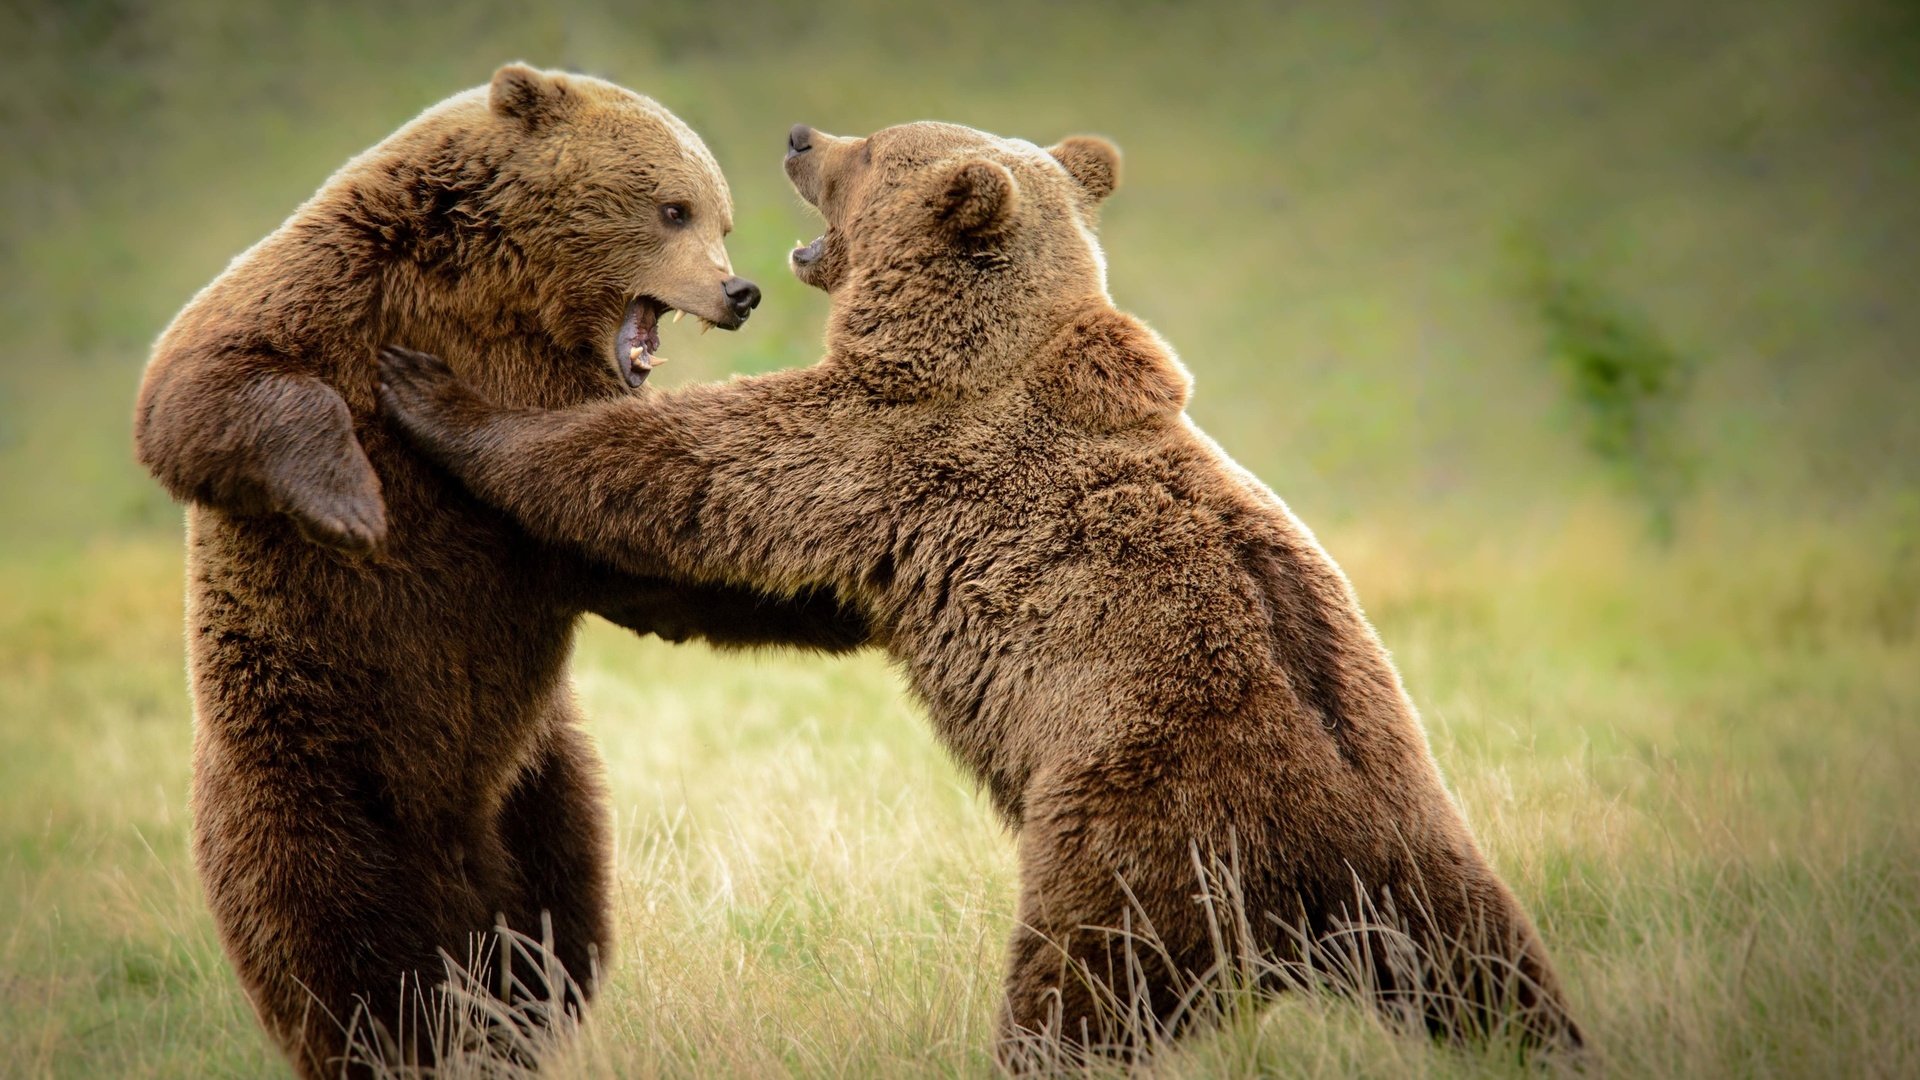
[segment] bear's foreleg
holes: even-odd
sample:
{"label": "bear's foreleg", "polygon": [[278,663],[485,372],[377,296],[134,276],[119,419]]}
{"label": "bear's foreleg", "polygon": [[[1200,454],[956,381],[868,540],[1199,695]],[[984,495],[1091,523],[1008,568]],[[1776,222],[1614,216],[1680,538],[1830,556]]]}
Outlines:
{"label": "bear's foreleg", "polygon": [[142,388],[134,418],[137,457],[175,498],[239,515],[283,513],[314,542],[355,552],[371,550],[386,539],[387,519],[380,481],[355,434],[352,415],[342,397],[318,378],[285,370],[291,362],[275,356],[188,352],[165,354],[153,365]]}
{"label": "bear's foreleg", "polygon": [[719,648],[790,646],[842,654],[868,642],[868,624],[857,610],[841,602],[832,590],[810,589],[790,598],[772,596],[753,590],[713,585],[698,585],[664,579],[634,579],[608,568],[602,572],[610,584],[622,584],[615,595],[602,597],[588,609],[635,633],[656,635],[668,641],[700,640]]}
{"label": "bear's foreleg", "polygon": [[872,493],[872,466],[853,462],[818,438],[832,396],[817,383],[817,369],[804,369],[667,395],[622,397],[551,411],[504,408],[481,397],[437,357],[388,345],[381,353],[381,405],[421,452],[442,464],[482,500],[511,513],[535,538],[578,550],[627,572],[726,582],[780,595],[867,577],[890,543],[887,496]]}

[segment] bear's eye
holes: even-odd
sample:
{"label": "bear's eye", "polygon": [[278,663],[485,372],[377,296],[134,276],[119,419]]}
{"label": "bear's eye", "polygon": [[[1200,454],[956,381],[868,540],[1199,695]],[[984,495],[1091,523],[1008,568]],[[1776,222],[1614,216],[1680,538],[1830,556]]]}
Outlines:
{"label": "bear's eye", "polygon": [[663,221],[672,226],[684,226],[690,221],[690,214],[687,208],[683,204],[675,203],[669,203],[662,206],[661,213]]}

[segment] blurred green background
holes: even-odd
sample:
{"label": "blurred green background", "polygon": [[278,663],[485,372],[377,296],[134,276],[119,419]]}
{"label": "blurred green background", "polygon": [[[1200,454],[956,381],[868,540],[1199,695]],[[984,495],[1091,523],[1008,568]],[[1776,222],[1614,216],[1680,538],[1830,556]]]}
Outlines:
{"label": "blurred green background", "polygon": [[[1128,159],[1102,224],[1114,298],[1172,341],[1197,379],[1192,416],[1312,524],[1350,573],[1423,708],[1437,755],[1491,853],[1540,920],[1589,1029],[1623,1075],[1913,1074],[1920,1061],[1920,845],[1909,772],[1920,746],[1920,6],[1910,0],[1169,4],[475,3],[5,2],[0,11],[0,545],[0,1075],[253,1074],[275,1065],[214,945],[186,852],[188,717],[180,644],[179,512],[131,461],[128,417],[148,346],[175,310],[358,150],[512,58],[599,74],[655,97],[704,134],[736,193],[733,261],[768,297],[743,334],[666,333],[667,382],[811,362],[827,307],[785,273],[788,245],[819,230],[778,169],[784,132],[796,120],[844,134],[934,117],[1046,143],[1074,131],[1112,136]],[[575,665],[584,703],[611,761],[623,861],[625,956],[579,1068],[592,1075],[980,1073],[1012,888],[1009,848],[877,659],[730,658],[633,640],[594,625]],[[1298,1001],[1182,1060],[1169,1074],[1463,1075],[1503,1067],[1392,1041],[1350,1012]]]}
{"label": "blurred green background", "polygon": [[1197,375],[1195,418],[1312,520],[1443,516],[1495,527],[1515,515],[1553,514],[1595,477],[1520,264],[1540,256],[1648,322],[1698,367],[1680,423],[1702,497],[1772,517],[1847,519],[1909,498],[1920,475],[1920,382],[1913,373],[1920,307],[1920,8],[1908,1],[1687,3],[1041,4],[302,4],[82,2],[10,10],[0,106],[9,152],[1,174],[0,491],[6,541],[174,525],[176,515],[127,455],[127,410],[148,345],[171,315],[234,254],[271,229],[339,164],[430,104],[516,58],[600,74],[658,98],[701,131],[732,180],[739,210],[733,257],[770,295],[750,332],[673,346],[682,379],[801,363],[815,356],[824,301],[793,284],[783,266],[789,241],[817,232],[778,170],[784,128],[797,119],[845,133],[931,116],[1044,142],[1077,130],[1111,135],[1128,155],[1125,187],[1105,215],[1114,297],[1167,334]]}

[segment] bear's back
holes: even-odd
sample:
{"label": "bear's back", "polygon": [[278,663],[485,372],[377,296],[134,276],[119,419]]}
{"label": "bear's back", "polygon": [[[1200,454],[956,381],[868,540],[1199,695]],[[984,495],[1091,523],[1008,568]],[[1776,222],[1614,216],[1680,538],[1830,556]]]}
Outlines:
{"label": "bear's back", "polygon": [[900,431],[897,460],[937,463],[937,481],[914,472],[899,488],[916,496],[897,519],[903,532],[919,537],[914,564],[895,567],[895,576],[914,587],[898,598],[897,649],[942,734],[1002,798],[1022,788],[1022,759],[1037,756],[1070,712],[1091,739],[1158,739],[1183,726],[1228,724],[1260,738],[1291,732],[1316,759],[1336,749],[1342,726],[1380,732],[1392,761],[1420,742],[1396,675],[1338,568],[1283,503],[1181,416],[1116,432],[1032,421],[1033,405],[1003,398],[932,436]]}

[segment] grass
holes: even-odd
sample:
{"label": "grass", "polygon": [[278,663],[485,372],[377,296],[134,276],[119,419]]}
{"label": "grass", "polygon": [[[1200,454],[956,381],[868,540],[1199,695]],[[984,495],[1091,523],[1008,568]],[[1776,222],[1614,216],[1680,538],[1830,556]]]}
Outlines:
{"label": "grass", "polygon": [[[1178,345],[1197,382],[1193,416],[1300,511],[1354,578],[1422,709],[1438,759],[1493,858],[1539,921],[1606,1073],[1683,1076],[1920,1075],[1920,844],[1911,773],[1920,753],[1920,310],[1911,297],[1920,232],[1920,24],[1902,1],[1545,5],[1510,0],[1353,4],[840,4],[563,3],[0,3],[12,55],[0,78],[0,702],[0,1076],[258,1076],[281,1072],[220,955],[191,866],[185,808],[191,728],[182,661],[178,512],[130,460],[127,417],[148,344],[174,310],[348,157],[434,101],[513,58],[598,72],[658,97],[701,131],[730,176],[737,203],[732,257],[768,296],[746,334],[671,337],[669,381],[804,363],[815,357],[825,306],[781,269],[787,242],[815,230],[777,171],[781,134],[797,119],[845,133],[931,116],[1043,141],[1077,130],[1111,134],[1127,154],[1126,178],[1102,221],[1115,297]],[[619,819],[620,944],[607,991],[556,1073],[577,1076],[970,1075],[985,1072],[1014,886],[1010,842],[878,658],[726,657],[634,639],[595,622],[581,640],[573,675],[610,767]],[[1517,240],[1635,314],[1694,366],[1671,432],[1693,482],[1674,507],[1672,544],[1656,546],[1587,451],[1514,252]],[[1183,1046],[1155,1067],[1164,1076],[1510,1075],[1512,1063],[1396,1037],[1350,1004],[1296,995]]]}
{"label": "grass", "polygon": [[[1471,549],[1405,543],[1405,533],[1333,532],[1325,539],[1353,575],[1423,708],[1437,756],[1493,858],[1541,924],[1606,1071],[1622,1075],[1912,1075],[1920,1053],[1920,832],[1911,821],[1909,765],[1920,755],[1920,648],[1912,616],[1887,607],[1886,560],[1830,536],[1778,541],[1765,565],[1727,563],[1707,539],[1659,553],[1637,541],[1632,515],[1596,504],[1569,526]],[[579,647],[575,679],[612,774],[618,820],[621,940],[608,987],[558,1073],[584,1076],[985,1074],[1014,884],[1010,841],[941,752],[879,658],[735,657],[636,639],[596,622]],[[180,577],[174,545],[147,539],[6,563],[0,715],[0,995],[0,1075],[253,1075],[279,1068],[221,959],[189,865],[184,811],[190,725],[179,670]],[[1296,995],[1180,1048],[1160,1066],[1166,1076],[1512,1074],[1512,1063],[1395,1036],[1349,1003]]]}

